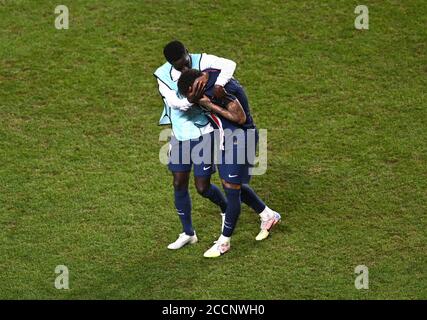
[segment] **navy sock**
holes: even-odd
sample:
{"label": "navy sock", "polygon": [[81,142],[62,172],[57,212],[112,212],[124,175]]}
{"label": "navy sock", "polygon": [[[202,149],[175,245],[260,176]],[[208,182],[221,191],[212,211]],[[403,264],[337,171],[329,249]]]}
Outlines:
{"label": "navy sock", "polygon": [[266,207],[265,203],[261,200],[255,192],[249,185],[245,184],[244,183],[241,187],[241,198],[242,202],[246,204],[250,207],[258,214],[260,214]]}
{"label": "navy sock", "polygon": [[202,195],[203,197],[207,198],[220,207],[222,211],[220,212],[224,213],[226,211],[227,205],[227,201],[225,197],[218,187],[214,184],[210,184],[210,185],[207,189]]}
{"label": "navy sock", "polygon": [[175,202],[175,206],[183,227],[183,232],[190,236],[194,235],[194,230],[192,226],[191,211],[191,199],[188,190],[175,190],[174,193]]}
{"label": "navy sock", "polygon": [[225,213],[225,219],[224,228],[222,234],[227,237],[231,237],[236,225],[239,216],[241,211],[241,201],[240,197],[241,193],[240,189],[234,189],[224,188],[227,200],[227,207]]}

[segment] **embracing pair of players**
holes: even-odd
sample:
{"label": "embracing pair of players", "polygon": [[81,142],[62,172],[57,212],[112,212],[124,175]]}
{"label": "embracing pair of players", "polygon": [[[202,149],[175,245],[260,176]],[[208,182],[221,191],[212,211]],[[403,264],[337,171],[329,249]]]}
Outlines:
{"label": "embracing pair of players", "polygon": [[[230,240],[240,214],[242,202],[248,205],[260,216],[261,224],[256,240],[262,240],[268,237],[272,227],[281,220],[280,214],[272,210],[263,202],[249,185],[251,168],[254,163],[256,145],[258,141],[258,132],[252,118],[247,97],[243,88],[233,76],[236,65],[233,61],[206,54],[190,54],[180,41],[172,41],[166,45],[163,52],[167,62],[158,68],[154,74],[158,81],[159,91],[164,103],[164,110],[159,124],[171,124],[172,128],[168,166],[173,175],[174,201],[183,229],[177,240],[169,245],[168,249],[178,249],[187,244],[195,244],[198,240],[191,220],[191,200],[188,190],[191,169],[194,169],[195,185],[198,193],[220,207],[222,219],[222,233],[213,246],[204,253],[204,257],[218,257],[230,250]],[[210,180],[211,176],[216,170],[214,159],[214,152],[218,152],[218,168],[225,195]],[[214,141],[220,141],[216,146]],[[196,161],[194,154],[198,156]]]}

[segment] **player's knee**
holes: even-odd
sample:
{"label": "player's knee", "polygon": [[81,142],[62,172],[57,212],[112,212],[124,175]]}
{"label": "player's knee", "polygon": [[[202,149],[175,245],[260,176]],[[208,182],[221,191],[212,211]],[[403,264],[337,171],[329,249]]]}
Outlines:
{"label": "player's knee", "polygon": [[205,196],[207,193],[209,189],[210,185],[211,184],[206,184],[204,183],[200,184],[196,183],[195,186],[198,193],[199,194],[203,196]]}
{"label": "player's knee", "polygon": [[189,173],[185,172],[174,172],[173,175],[173,184],[174,190],[179,191],[184,191],[188,189],[189,177]]}
{"label": "player's knee", "polygon": [[239,184],[230,183],[224,180],[222,180],[222,184],[224,188],[230,189],[234,189],[237,190],[241,189],[241,185]]}
{"label": "player's knee", "polygon": [[174,180],[173,183],[174,190],[179,191],[186,191],[184,190],[188,189],[188,184],[182,181],[178,180]]}

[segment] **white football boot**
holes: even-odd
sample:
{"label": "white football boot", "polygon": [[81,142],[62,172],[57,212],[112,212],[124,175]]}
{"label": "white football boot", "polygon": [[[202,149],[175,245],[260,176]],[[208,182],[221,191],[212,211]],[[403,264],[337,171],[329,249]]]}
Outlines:
{"label": "white football boot", "polygon": [[221,237],[216,241],[215,241],[213,246],[204,253],[204,257],[209,258],[215,258],[220,256],[224,254],[230,250],[230,240],[223,240],[223,236],[219,236]]}
{"label": "white football boot", "polygon": [[280,214],[270,209],[269,208],[265,214],[264,213],[260,214],[261,223],[260,228],[261,230],[255,239],[259,241],[263,240],[267,238],[271,230],[276,224],[280,222],[281,218]]}
{"label": "white football boot", "polygon": [[195,244],[198,240],[195,230],[193,236],[190,236],[184,233],[179,234],[179,235],[178,239],[174,242],[170,244],[169,244],[167,248],[172,250],[176,250],[181,248],[187,244]]}

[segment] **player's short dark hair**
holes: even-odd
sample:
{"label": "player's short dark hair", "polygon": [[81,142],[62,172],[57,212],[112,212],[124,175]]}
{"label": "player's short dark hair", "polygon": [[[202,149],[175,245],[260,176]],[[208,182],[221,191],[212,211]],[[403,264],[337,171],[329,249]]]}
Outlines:
{"label": "player's short dark hair", "polygon": [[175,40],[168,43],[164,48],[163,52],[166,59],[169,63],[172,63],[178,60],[183,57],[183,56],[186,52],[186,49],[184,45],[179,41]]}
{"label": "player's short dark hair", "polygon": [[180,95],[186,96],[189,87],[193,85],[194,81],[198,78],[204,74],[200,71],[195,69],[191,69],[184,71],[181,75],[178,81],[178,91]]}

